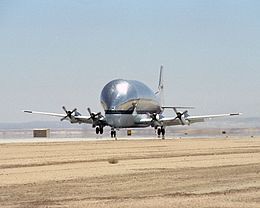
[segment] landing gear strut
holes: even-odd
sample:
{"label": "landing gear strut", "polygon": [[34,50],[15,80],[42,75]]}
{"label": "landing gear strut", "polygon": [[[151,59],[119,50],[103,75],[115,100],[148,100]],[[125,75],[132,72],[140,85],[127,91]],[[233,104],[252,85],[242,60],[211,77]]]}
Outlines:
{"label": "landing gear strut", "polygon": [[96,134],[103,134],[103,127],[99,126],[101,127],[96,127]]}
{"label": "landing gear strut", "polygon": [[116,131],[113,129],[111,129],[111,138],[115,138],[116,140]]}
{"label": "landing gear strut", "polygon": [[166,138],[165,137],[165,132],[166,132],[164,127],[162,126],[163,127],[158,127],[157,130],[157,134],[160,139],[160,135],[162,135],[162,139]]}

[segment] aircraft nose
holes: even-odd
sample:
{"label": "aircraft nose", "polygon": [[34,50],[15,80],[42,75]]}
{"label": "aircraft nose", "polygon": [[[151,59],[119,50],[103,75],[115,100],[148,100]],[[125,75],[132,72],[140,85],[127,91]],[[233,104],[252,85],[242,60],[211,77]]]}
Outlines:
{"label": "aircraft nose", "polygon": [[130,83],[125,80],[113,80],[104,87],[101,94],[101,102],[105,110],[116,110],[121,105],[129,100],[134,99],[137,97],[135,89],[132,87]]}

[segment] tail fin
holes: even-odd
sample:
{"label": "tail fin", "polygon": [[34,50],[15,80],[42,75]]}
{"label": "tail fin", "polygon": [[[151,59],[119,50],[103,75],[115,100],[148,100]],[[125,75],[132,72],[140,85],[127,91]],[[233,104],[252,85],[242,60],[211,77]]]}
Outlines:
{"label": "tail fin", "polygon": [[163,74],[163,65],[161,65],[160,69],[159,82],[158,86],[158,90],[156,94],[158,95],[160,101],[160,105],[163,106],[164,104],[164,89]]}

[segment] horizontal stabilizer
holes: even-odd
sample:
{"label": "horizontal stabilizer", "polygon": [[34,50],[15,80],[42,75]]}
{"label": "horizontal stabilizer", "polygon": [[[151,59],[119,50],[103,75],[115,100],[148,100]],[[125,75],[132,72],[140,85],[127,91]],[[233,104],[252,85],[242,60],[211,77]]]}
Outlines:
{"label": "horizontal stabilizer", "polygon": [[163,109],[195,109],[195,107],[188,106],[184,107],[186,106],[162,106]]}

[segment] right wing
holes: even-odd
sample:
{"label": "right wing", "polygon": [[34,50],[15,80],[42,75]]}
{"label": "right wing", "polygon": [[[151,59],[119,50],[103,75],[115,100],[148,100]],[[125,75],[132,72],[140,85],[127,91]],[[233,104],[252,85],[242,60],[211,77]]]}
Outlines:
{"label": "right wing", "polygon": [[61,117],[61,118],[66,116],[66,114],[51,113],[47,112],[32,111],[28,110],[23,110],[23,112],[33,114],[48,115],[48,116]]}
{"label": "right wing", "polygon": [[46,112],[35,111],[27,110],[23,110],[23,112],[33,114],[45,115],[50,116],[58,117],[62,119],[63,118],[67,117],[67,118],[65,119],[68,120],[72,123],[85,123],[92,124],[93,122],[91,118],[91,116],[74,115],[71,116],[71,118],[68,117],[67,116],[67,114],[62,114]]}
{"label": "right wing", "polygon": [[196,123],[201,122],[205,122],[206,119],[211,119],[224,117],[228,117],[241,115],[241,113],[230,113],[228,114],[220,114],[212,115],[194,116],[189,116],[189,115],[182,118],[181,117],[182,121],[178,118],[176,117],[165,117],[161,119],[164,125],[168,126],[177,125],[182,125]]}

